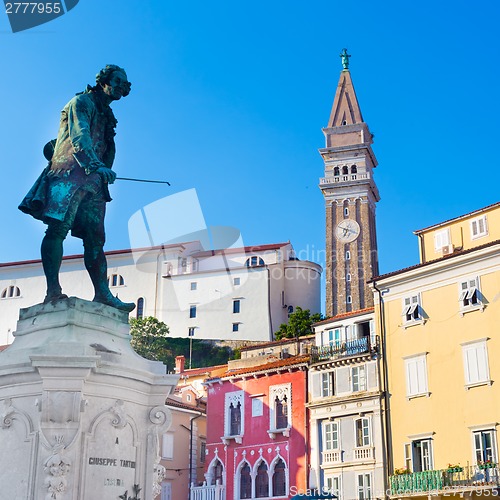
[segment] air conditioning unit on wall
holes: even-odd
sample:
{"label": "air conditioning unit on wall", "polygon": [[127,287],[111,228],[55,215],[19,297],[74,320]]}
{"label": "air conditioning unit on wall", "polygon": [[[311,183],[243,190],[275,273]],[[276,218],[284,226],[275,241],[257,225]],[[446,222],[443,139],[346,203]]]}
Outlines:
{"label": "air conditioning unit on wall", "polygon": [[455,248],[454,247],[452,244],[450,244],[442,247],[442,254],[445,255],[449,255],[453,253]]}

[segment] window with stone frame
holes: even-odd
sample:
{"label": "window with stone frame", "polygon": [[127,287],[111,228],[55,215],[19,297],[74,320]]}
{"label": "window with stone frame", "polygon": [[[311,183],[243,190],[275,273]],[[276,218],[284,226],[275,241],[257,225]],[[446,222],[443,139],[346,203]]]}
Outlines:
{"label": "window with stone frame", "polygon": [[270,412],[270,430],[276,430],[287,429],[291,427],[291,387],[292,389],[291,383],[270,386],[269,390]]}
{"label": "window with stone frame", "polygon": [[224,468],[222,462],[218,459],[217,459],[211,468],[211,475],[210,473],[211,481],[211,485],[223,484],[223,474]]}
{"label": "window with stone frame", "polygon": [[372,498],[371,483],[371,474],[367,473],[359,474],[357,476],[358,496],[358,500],[369,500]]}
{"label": "window with stone frame", "polygon": [[272,475],[272,497],[279,497],[287,495],[286,478],[286,466],[284,460],[280,457],[274,464]]}
{"label": "window with stone frame", "polygon": [[360,418],[355,420],[355,429],[356,447],[365,447],[370,446],[371,442],[370,435],[370,423],[369,418]]}
{"label": "window with stone frame", "polygon": [[261,460],[257,468],[255,478],[255,498],[265,498],[269,497],[269,480],[268,467],[265,461]]}
{"label": "window with stone frame", "polygon": [[352,392],[367,391],[366,370],[365,365],[363,364],[358,366],[354,366],[351,368]]}
{"label": "window with stone frame", "polygon": [[327,451],[337,450],[340,448],[339,437],[339,423],[336,421],[323,421],[323,428],[324,450]]}
{"label": "window with stone frame", "polygon": [[242,436],[244,432],[244,391],[236,391],[232,392],[226,393],[225,398],[225,436],[228,437]]}
{"label": "window with stone frame", "polygon": [[240,467],[239,482],[239,499],[252,499],[252,483],[251,470],[247,461]]}
{"label": "window with stone frame", "polygon": [[334,371],[330,371],[321,373],[321,397],[329,397],[335,395]]}

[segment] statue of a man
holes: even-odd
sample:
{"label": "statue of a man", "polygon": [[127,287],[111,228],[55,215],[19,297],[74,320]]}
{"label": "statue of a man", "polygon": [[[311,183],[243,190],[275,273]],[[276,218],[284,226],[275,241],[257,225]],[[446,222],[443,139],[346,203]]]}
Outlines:
{"label": "statue of a man", "polygon": [[48,225],[41,247],[42,262],[47,284],[47,292],[44,303],[68,297],[62,291],[59,279],[59,272],[63,255],[63,241],[71,229],[72,235],[82,239],[84,247],[84,261],[95,290],[94,301],[112,306],[121,310],[129,312],[135,307],[135,303],[124,303],[110,292],[107,277],[107,264],[103,248],[105,241],[104,221],[106,202],[112,201],[107,186],[115,181],[116,175],[112,169],[115,153],[114,135],[117,122],[110,107],[111,102],[128,95],[131,87],[124,69],[114,65],[108,65],[96,75],[96,86],[91,86],[71,99],[62,111],[59,132],[55,145],[48,143],[43,152],[50,162],[18,208]]}

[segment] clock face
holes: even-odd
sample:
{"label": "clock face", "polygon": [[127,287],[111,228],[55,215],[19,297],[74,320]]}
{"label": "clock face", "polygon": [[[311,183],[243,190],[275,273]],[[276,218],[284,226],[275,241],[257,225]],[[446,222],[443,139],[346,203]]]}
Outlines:
{"label": "clock face", "polygon": [[355,220],[351,219],[344,219],[337,225],[335,233],[336,238],[340,241],[344,243],[348,243],[353,241],[359,236],[360,232],[360,226]]}

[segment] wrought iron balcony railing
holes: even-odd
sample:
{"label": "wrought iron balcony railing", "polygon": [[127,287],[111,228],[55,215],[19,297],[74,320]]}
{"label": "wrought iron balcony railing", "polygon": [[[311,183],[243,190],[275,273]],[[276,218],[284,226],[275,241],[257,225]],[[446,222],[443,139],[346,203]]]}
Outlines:
{"label": "wrought iron balcony railing", "polygon": [[456,467],[448,469],[434,470],[404,474],[390,476],[390,482],[391,496],[411,495],[414,496],[436,494],[446,492],[452,493],[454,491],[458,492],[473,489],[487,489],[496,488],[500,485],[499,470],[497,466],[485,468],[480,468],[480,466],[468,466],[464,467]]}
{"label": "wrought iron balcony railing", "polygon": [[348,341],[346,342],[334,342],[328,345],[322,346],[311,346],[311,354],[312,362],[331,360],[338,358],[343,358],[368,353],[375,350],[376,346],[372,345],[369,337],[361,337],[363,338]]}

